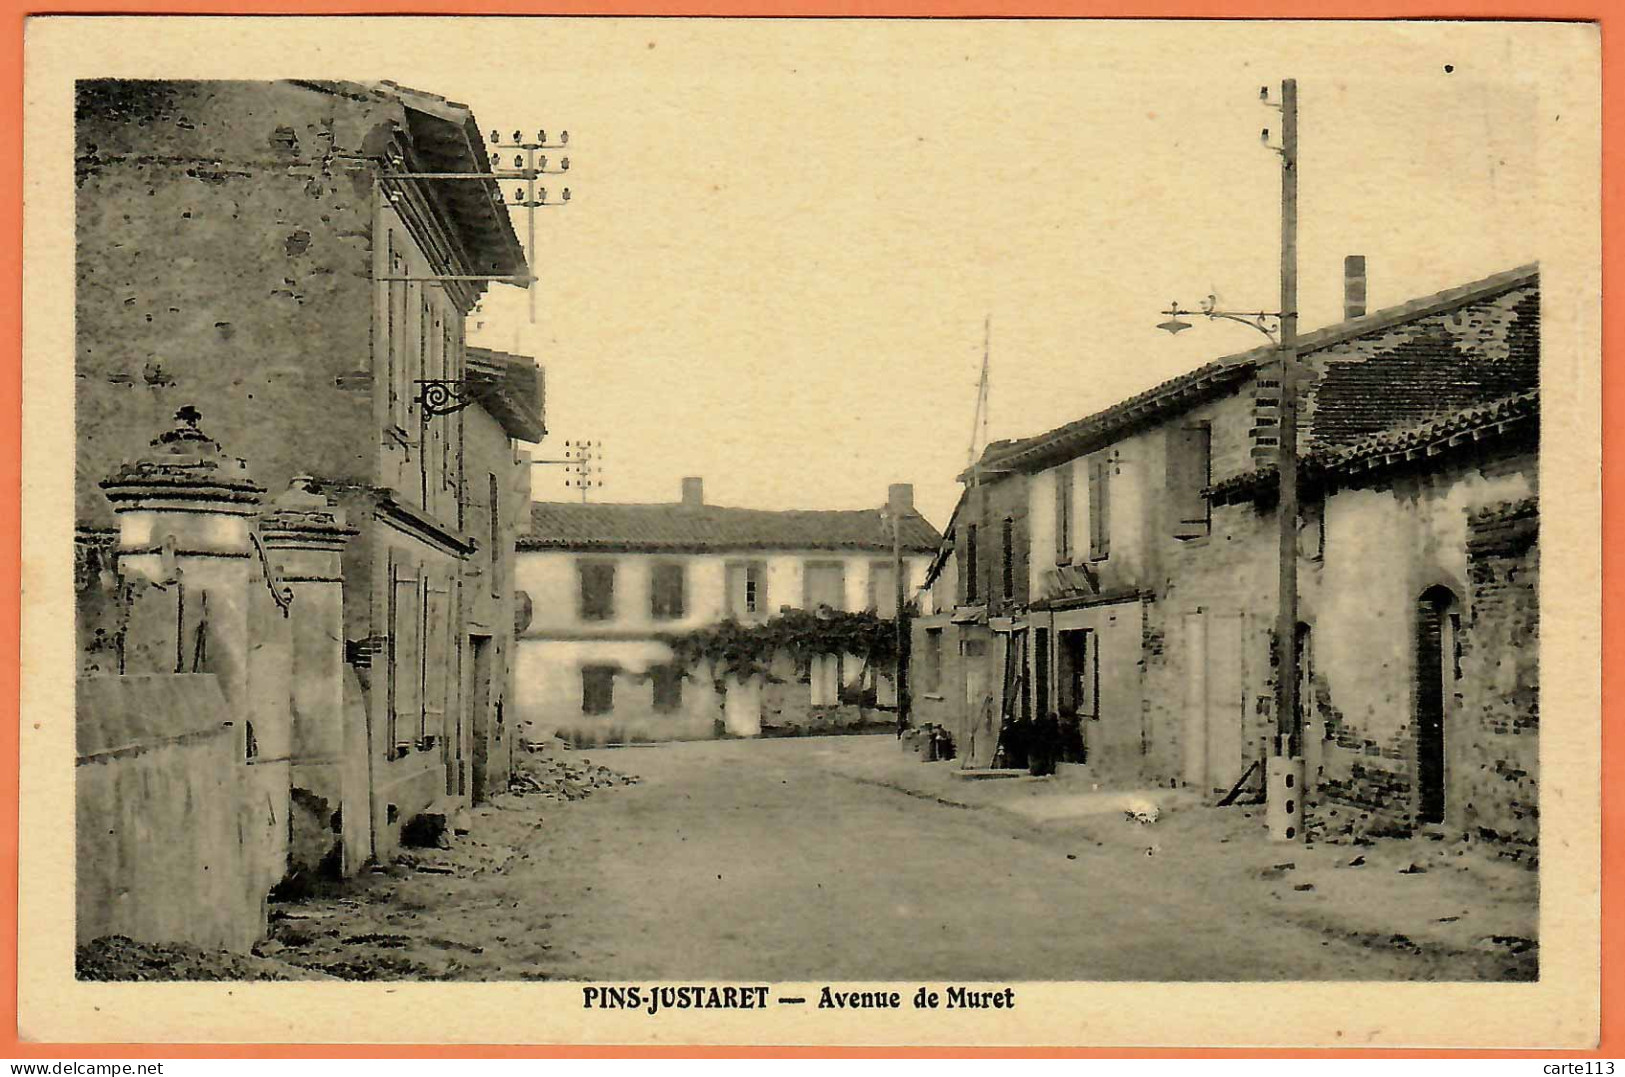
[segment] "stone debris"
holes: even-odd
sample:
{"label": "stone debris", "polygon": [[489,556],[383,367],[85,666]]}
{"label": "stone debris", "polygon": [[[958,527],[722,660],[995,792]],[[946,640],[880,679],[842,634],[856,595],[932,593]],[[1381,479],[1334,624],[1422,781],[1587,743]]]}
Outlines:
{"label": "stone debris", "polygon": [[590,759],[584,757],[577,761],[564,758],[561,752],[549,745],[541,750],[528,750],[515,759],[514,771],[509,784],[509,791],[522,796],[540,796],[548,800],[573,801],[583,799],[600,789],[639,784],[641,778],[622,774],[602,765],[593,765]]}
{"label": "stone debris", "polygon": [[245,954],[206,950],[191,945],[171,943],[161,944],[139,942],[120,935],[100,937],[76,949],[76,978],[83,981],[272,981],[329,979],[326,975],[272,959],[269,955],[276,947],[264,953]]}

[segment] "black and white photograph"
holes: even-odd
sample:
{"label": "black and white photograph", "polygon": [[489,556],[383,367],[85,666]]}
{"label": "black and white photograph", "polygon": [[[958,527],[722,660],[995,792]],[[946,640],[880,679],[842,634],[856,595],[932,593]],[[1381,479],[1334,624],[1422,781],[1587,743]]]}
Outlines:
{"label": "black and white photograph", "polygon": [[132,18],[37,18],[30,29],[28,180],[24,456],[24,779],[24,926],[41,917],[34,1016],[118,1035],[325,1041],[1310,1044],[1577,1045],[1597,1033],[1599,36],[1584,24],[600,18]]}

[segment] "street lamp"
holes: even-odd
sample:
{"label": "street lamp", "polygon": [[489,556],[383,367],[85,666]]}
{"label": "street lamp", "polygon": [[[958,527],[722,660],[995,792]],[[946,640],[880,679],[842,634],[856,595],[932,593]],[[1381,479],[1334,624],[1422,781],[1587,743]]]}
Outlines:
{"label": "street lamp", "polygon": [[1279,415],[1276,450],[1279,490],[1277,513],[1279,574],[1276,639],[1277,677],[1275,697],[1277,732],[1266,776],[1266,812],[1271,838],[1284,841],[1303,841],[1302,813],[1305,776],[1299,715],[1297,635],[1298,611],[1297,532],[1298,502],[1297,443],[1297,382],[1299,375],[1297,324],[1297,88],[1295,79],[1284,79],[1279,104],[1270,101],[1269,87],[1260,87],[1260,102],[1282,112],[1281,146],[1269,146],[1270,129],[1264,128],[1261,141],[1281,156],[1280,306],[1278,312],[1218,310],[1216,297],[1211,295],[1195,310],[1183,309],[1174,301],[1158,328],[1175,335],[1192,326],[1181,317],[1198,315],[1243,323],[1269,337],[1279,353]]}

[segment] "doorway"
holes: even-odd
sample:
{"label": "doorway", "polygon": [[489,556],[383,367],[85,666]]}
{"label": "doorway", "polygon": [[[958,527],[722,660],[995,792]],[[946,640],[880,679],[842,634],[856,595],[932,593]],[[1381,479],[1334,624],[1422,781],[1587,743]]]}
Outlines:
{"label": "doorway", "polygon": [[1447,798],[1446,714],[1458,674],[1456,642],[1459,635],[1460,617],[1454,592],[1442,586],[1435,586],[1424,591],[1418,602],[1415,650],[1415,715],[1417,811],[1418,822],[1437,824],[1445,822]]}
{"label": "doorway", "polygon": [[493,653],[492,636],[470,635],[473,659],[472,744],[473,766],[473,801],[482,804],[498,789],[493,789],[492,773],[497,754],[502,750],[499,741],[502,732],[496,726],[495,716],[500,712],[501,703],[497,693],[493,692]]}

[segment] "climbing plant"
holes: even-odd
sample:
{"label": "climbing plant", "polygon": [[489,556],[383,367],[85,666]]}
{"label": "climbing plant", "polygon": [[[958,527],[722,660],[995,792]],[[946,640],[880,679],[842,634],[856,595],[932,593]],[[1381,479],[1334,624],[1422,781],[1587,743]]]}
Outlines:
{"label": "climbing plant", "polygon": [[897,660],[895,624],[870,611],[854,612],[824,610],[817,612],[789,609],[765,621],[745,624],[732,619],[666,637],[676,664],[691,672],[703,664],[709,667],[717,681],[728,675],[742,680],[769,674],[776,656],[787,655],[799,664],[819,655],[851,654],[866,660],[871,666],[886,667]]}

